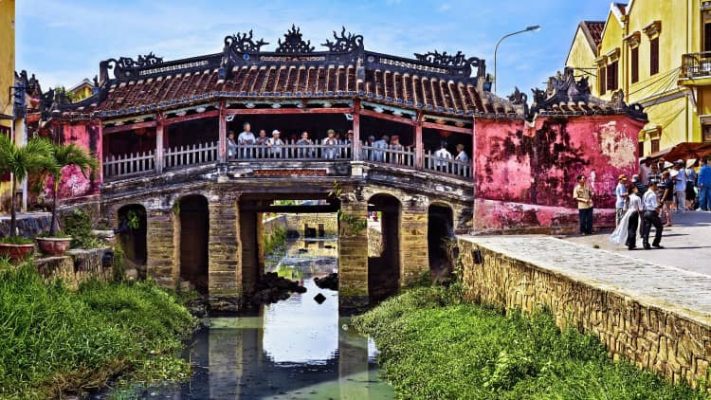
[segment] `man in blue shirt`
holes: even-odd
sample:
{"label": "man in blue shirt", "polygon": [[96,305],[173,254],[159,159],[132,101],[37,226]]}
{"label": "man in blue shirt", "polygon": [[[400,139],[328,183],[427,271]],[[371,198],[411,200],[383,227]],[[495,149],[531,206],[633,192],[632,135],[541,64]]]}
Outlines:
{"label": "man in blue shirt", "polygon": [[702,165],[698,174],[699,205],[699,208],[704,211],[711,211],[711,165],[709,165],[707,159],[701,159],[701,165]]}

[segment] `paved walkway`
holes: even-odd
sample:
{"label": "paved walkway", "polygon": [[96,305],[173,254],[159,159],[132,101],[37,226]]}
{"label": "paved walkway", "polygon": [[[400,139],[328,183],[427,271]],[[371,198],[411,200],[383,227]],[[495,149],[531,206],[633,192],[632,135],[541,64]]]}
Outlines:
{"label": "paved walkway", "polygon": [[462,236],[461,239],[468,240],[489,249],[537,266],[538,267],[602,289],[623,294],[645,304],[652,305],[678,313],[711,326],[711,276],[653,263],[630,257],[625,254],[594,248],[586,244],[579,244],[547,236],[492,236],[476,237]]}
{"label": "paved walkway", "polygon": [[[600,249],[612,251],[626,256],[659,264],[671,266],[690,271],[711,275],[711,213],[703,212],[689,212],[682,214],[673,214],[674,225],[670,228],[664,227],[662,244],[666,249],[641,250],[629,251],[625,246],[618,246],[609,242],[609,232],[590,236],[578,236],[562,237],[566,240],[592,248],[597,245]],[[637,248],[642,248],[641,238],[637,237]]]}

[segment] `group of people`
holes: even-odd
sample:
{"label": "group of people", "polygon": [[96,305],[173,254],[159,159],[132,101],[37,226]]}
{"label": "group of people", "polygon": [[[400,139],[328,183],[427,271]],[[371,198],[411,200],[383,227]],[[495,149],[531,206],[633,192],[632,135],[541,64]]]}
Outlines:
{"label": "group of people", "polygon": [[[635,174],[629,184],[625,175],[620,176],[615,190],[616,200],[616,229],[611,236],[612,241],[619,244],[624,244],[631,250],[636,249],[636,234],[639,225],[644,249],[654,247],[661,248],[661,238],[664,227],[671,227],[673,210],[680,214],[688,210],[711,211],[711,167],[707,159],[701,159],[698,173],[694,168],[696,162],[685,163],[682,159],[669,165],[650,163],[649,171],[645,171],[646,180]],[[654,239],[650,246],[649,237],[653,226],[655,230]]]}
{"label": "group of people", "polygon": [[[240,148],[258,148],[262,146],[267,149],[263,152],[258,153],[273,158],[279,158],[284,157],[284,148],[287,144],[282,138],[281,132],[275,128],[269,137],[265,129],[261,129],[256,136],[252,131],[250,122],[245,122],[241,133],[236,136],[234,131],[229,131],[227,139],[227,154],[230,159],[236,158]],[[403,163],[404,158],[400,153],[391,158],[386,157],[386,150],[403,150],[413,146],[401,144],[399,135],[389,135],[385,134],[378,139],[373,135],[368,136],[367,142],[363,145],[367,146],[366,159],[371,161]],[[320,145],[325,147],[320,155],[326,159],[333,159],[340,158],[339,145],[351,145],[354,139],[353,130],[348,130],[344,137],[333,129],[328,129],[325,138],[320,141]],[[447,142],[442,142],[440,148],[434,153],[438,166],[452,159],[466,163],[470,160],[463,144],[456,144],[456,157],[447,148]],[[289,141],[297,146],[311,146],[317,144],[310,136],[309,132],[303,131],[299,139],[294,135]],[[297,149],[298,158],[314,158],[318,156],[314,148]],[[240,154],[240,158],[250,158],[254,152],[247,151]]]}

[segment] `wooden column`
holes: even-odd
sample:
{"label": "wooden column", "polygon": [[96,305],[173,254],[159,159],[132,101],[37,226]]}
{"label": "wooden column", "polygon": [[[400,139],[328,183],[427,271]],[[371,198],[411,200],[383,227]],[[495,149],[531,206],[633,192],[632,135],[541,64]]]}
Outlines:
{"label": "wooden column", "polygon": [[225,107],[224,102],[221,102],[219,110],[219,131],[218,154],[218,158],[219,162],[226,162],[227,158],[227,127]]}
{"label": "wooden column", "polygon": [[424,165],[424,149],[422,133],[423,131],[423,124],[422,126],[423,115],[421,111],[418,111],[416,118],[416,124],[414,125],[415,145],[415,167],[418,169],[423,169]]}
{"label": "wooden column", "polygon": [[164,143],[165,127],[164,123],[163,116],[159,114],[157,119],[156,132],[155,164],[155,169],[157,173],[162,173],[164,165]]}
{"label": "wooden column", "polygon": [[353,124],[352,128],[353,132],[352,153],[352,160],[357,161],[361,160],[362,156],[362,145],[360,133],[360,100],[354,100],[353,120]]}

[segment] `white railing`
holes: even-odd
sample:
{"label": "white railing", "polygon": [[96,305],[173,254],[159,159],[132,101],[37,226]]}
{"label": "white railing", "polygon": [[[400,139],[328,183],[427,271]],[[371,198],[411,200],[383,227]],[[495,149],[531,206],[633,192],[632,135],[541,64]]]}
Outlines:
{"label": "white railing", "polygon": [[112,179],[118,177],[125,177],[144,174],[155,171],[155,155],[153,150],[150,151],[134,153],[116,156],[112,155],[105,158],[103,165],[105,179]]}
{"label": "white railing", "polygon": [[297,161],[316,161],[347,160],[351,160],[351,144],[345,143],[329,145],[330,144],[313,144],[307,145],[290,142],[285,142],[284,144],[271,146],[255,144],[251,145],[239,145],[232,151],[228,150],[228,158],[238,160],[274,160]]}
{"label": "white railing", "polygon": [[439,157],[430,151],[424,153],[424,170],[434,171],[440,174],[446,174],[460,177],[469,178],[472,176],[471,161],[460,161],[450,158]]}
{"label": "white railing", "polygon": [[415,150],[411,148],[402,146],[396,147],[389,146],[385,148],[363,145],[362,150],[362,157],[364,161],[368,161],[384,163],[404,167],[415,168]]}
{"label": "white railing", "polygon": [[164,156],[164,169],[172,169],[181,167],[212,163],[217,162],[218,158],[218,142],[207,142],[165,149]]}

